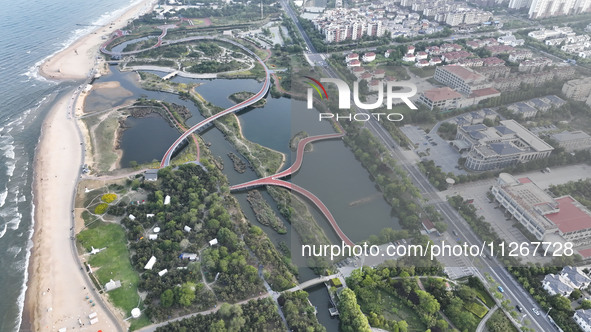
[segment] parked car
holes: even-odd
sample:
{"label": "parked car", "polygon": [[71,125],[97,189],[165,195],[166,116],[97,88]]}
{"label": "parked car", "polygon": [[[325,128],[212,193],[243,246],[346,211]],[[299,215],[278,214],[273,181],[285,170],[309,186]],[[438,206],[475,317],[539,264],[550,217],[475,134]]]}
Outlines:
{"label": "parked car", "polygon": [[499,285],[498,288],[499,292],[504,293],[504,288],[503,290],[502,286]]}

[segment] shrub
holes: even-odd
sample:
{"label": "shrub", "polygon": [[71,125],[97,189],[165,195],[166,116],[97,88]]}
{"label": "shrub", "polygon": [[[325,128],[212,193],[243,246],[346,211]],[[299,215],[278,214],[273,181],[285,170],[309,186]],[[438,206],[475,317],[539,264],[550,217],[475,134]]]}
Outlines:
{"label": "shrub", "polygon": [[482,319],[486,314],[489,310],[487,308],[479,304],[474,302],[469,302],[471,303],[465,303],[464,306],[468,311],[472,313],[478,317]]}
{"label": "shrub", "polygon": [[117,197],[117,195],[113,193],[108,193],[103,195],[102,194],[101,200],[106,203],[110,203],[114,201]]}
{"label": "shrub", "polygon": [[106,203],[101,203],[95,207],[94,212],[96,214],[104,214],[106,211],[108,207],[108,204]]}

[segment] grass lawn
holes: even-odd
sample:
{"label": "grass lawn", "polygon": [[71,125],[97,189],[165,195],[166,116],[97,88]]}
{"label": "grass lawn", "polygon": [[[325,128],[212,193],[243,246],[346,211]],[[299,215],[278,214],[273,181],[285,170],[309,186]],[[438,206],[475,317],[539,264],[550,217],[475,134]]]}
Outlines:
{"label": "grass lawn", "polygon": [[422,78],[428,77],[432,77],[433,76],[435,71],[435,67],[431,66],[431,67],[422,68],[414,67],[409,67],[409,70],[416,75]]}
{"label": "grass lawn", "polygon": [[118,118],[114,116],[110,116],[99,124],[94,132],[94,136],[96,141],[97,149],[95,153],[95,157],[97,161],[97,165],[99,172],[109,171],[112,164],[116,161],[118,157],[114,149],[114,140],[116,131],[119,127]]}
{"label": "grass lawn", "polygon": [[409,75],[407,74],[406,69],[402,66],[385,66],[382,68],[386,70],[386,75],[390,76],[394,76],[398,81],[402,80],[406,80],[410,79]]}
{"label": "grass lawn", "polygon": [[[376,288],[374,288],[369,291],[372,293],[371,298],[372,303],[363,303],[363,299],[359,297],[357,298],[362,309],[367,306],[368,306],[378,309],[378,313],[383,314],[386,319],[399,321],[404,319],[408,324],[408,331],[424,332],[427,328],[421,321],[415,310],[409,307],[398,298],[388,293]],[[364,312],[365,314],[369,314],[369,312]]]}
{"label": "grass lawn", "polygon": [[[79,233],[77,237],[80,244],[86,252],[90,251],[92,246],[95,248],[107,248],[96,255],[89,256],[88,263],[93,267],[94,273],[103,287],[111,279],[121,281],[122,286],[107,293],[110,300],[113,304],[124,311],[128,318],[132,309],[140,305],[140,298],[137,291],[137,287],[139,279],[139,275],[133,268],[130,261],[124,229],[120,225],[100,222],[97,222],[87,229]],[[133,322],[136,327],[142,322],[149,323],[147,317]]]}

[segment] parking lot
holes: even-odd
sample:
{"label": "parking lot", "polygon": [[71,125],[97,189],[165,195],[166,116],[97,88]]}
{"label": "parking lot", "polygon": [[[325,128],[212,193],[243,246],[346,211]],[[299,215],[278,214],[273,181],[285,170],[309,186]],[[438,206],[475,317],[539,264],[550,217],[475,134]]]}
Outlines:
{"label": "parking lot", "polygon": [[435,164],[441,167],[442,171],[447,172],[451,172],[457,175],[464,174],[468,174],[465,170],[457,168],[458,164],[458,160],[461,156],[448,142],[444,140],[438,135],[434,133],[427,134],[422,128],[410,125],[401,126],[401,130],[415,146],[414,152],[420,156],[428,154],[420,159],[434,160]]}

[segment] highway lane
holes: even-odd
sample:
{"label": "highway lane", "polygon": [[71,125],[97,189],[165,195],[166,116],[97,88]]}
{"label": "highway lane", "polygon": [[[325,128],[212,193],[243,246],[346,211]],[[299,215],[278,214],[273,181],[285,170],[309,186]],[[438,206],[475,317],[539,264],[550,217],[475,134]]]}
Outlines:
{"label": "highway lane", "polygon": [[[480,246],[482,242],[467,223],[448,202],[440,199],[436,189],[431,184],[426,177],[412,162],[407,160],[400,147],[375,118],[370,116],[370,120],[365,122],[365,126],[386,148],[393,158],[399,161],[400,165],[406,170],[415,186],[420,190],[422,195],[442,213],[451,230],[456,230],[467,243]],[[537,316],[531,312],[531,308],[535,307],[540,310],[538,306],[533,299],[508,273],[498,260],[493,259],[479,259],[483,267],[476,268],[473,261],[463,260],[468,266],[472,266],[483,282],[487,282],[483,274],[488,274],[505,289],[504,296],[510,300],[512,305],[519,304],[525,311],[526,316],[532,323],[535,330],[544,332],[556,330],[545,315]],[[312,44],[286,0],[282,0],[281,3],[290,17],[294,21],[309,49],[315,52]],[[327,66],[323,69],[330,78],[340,78],[331,67]],[[369,114],[370,112],[356,108],[353,111]]]}

